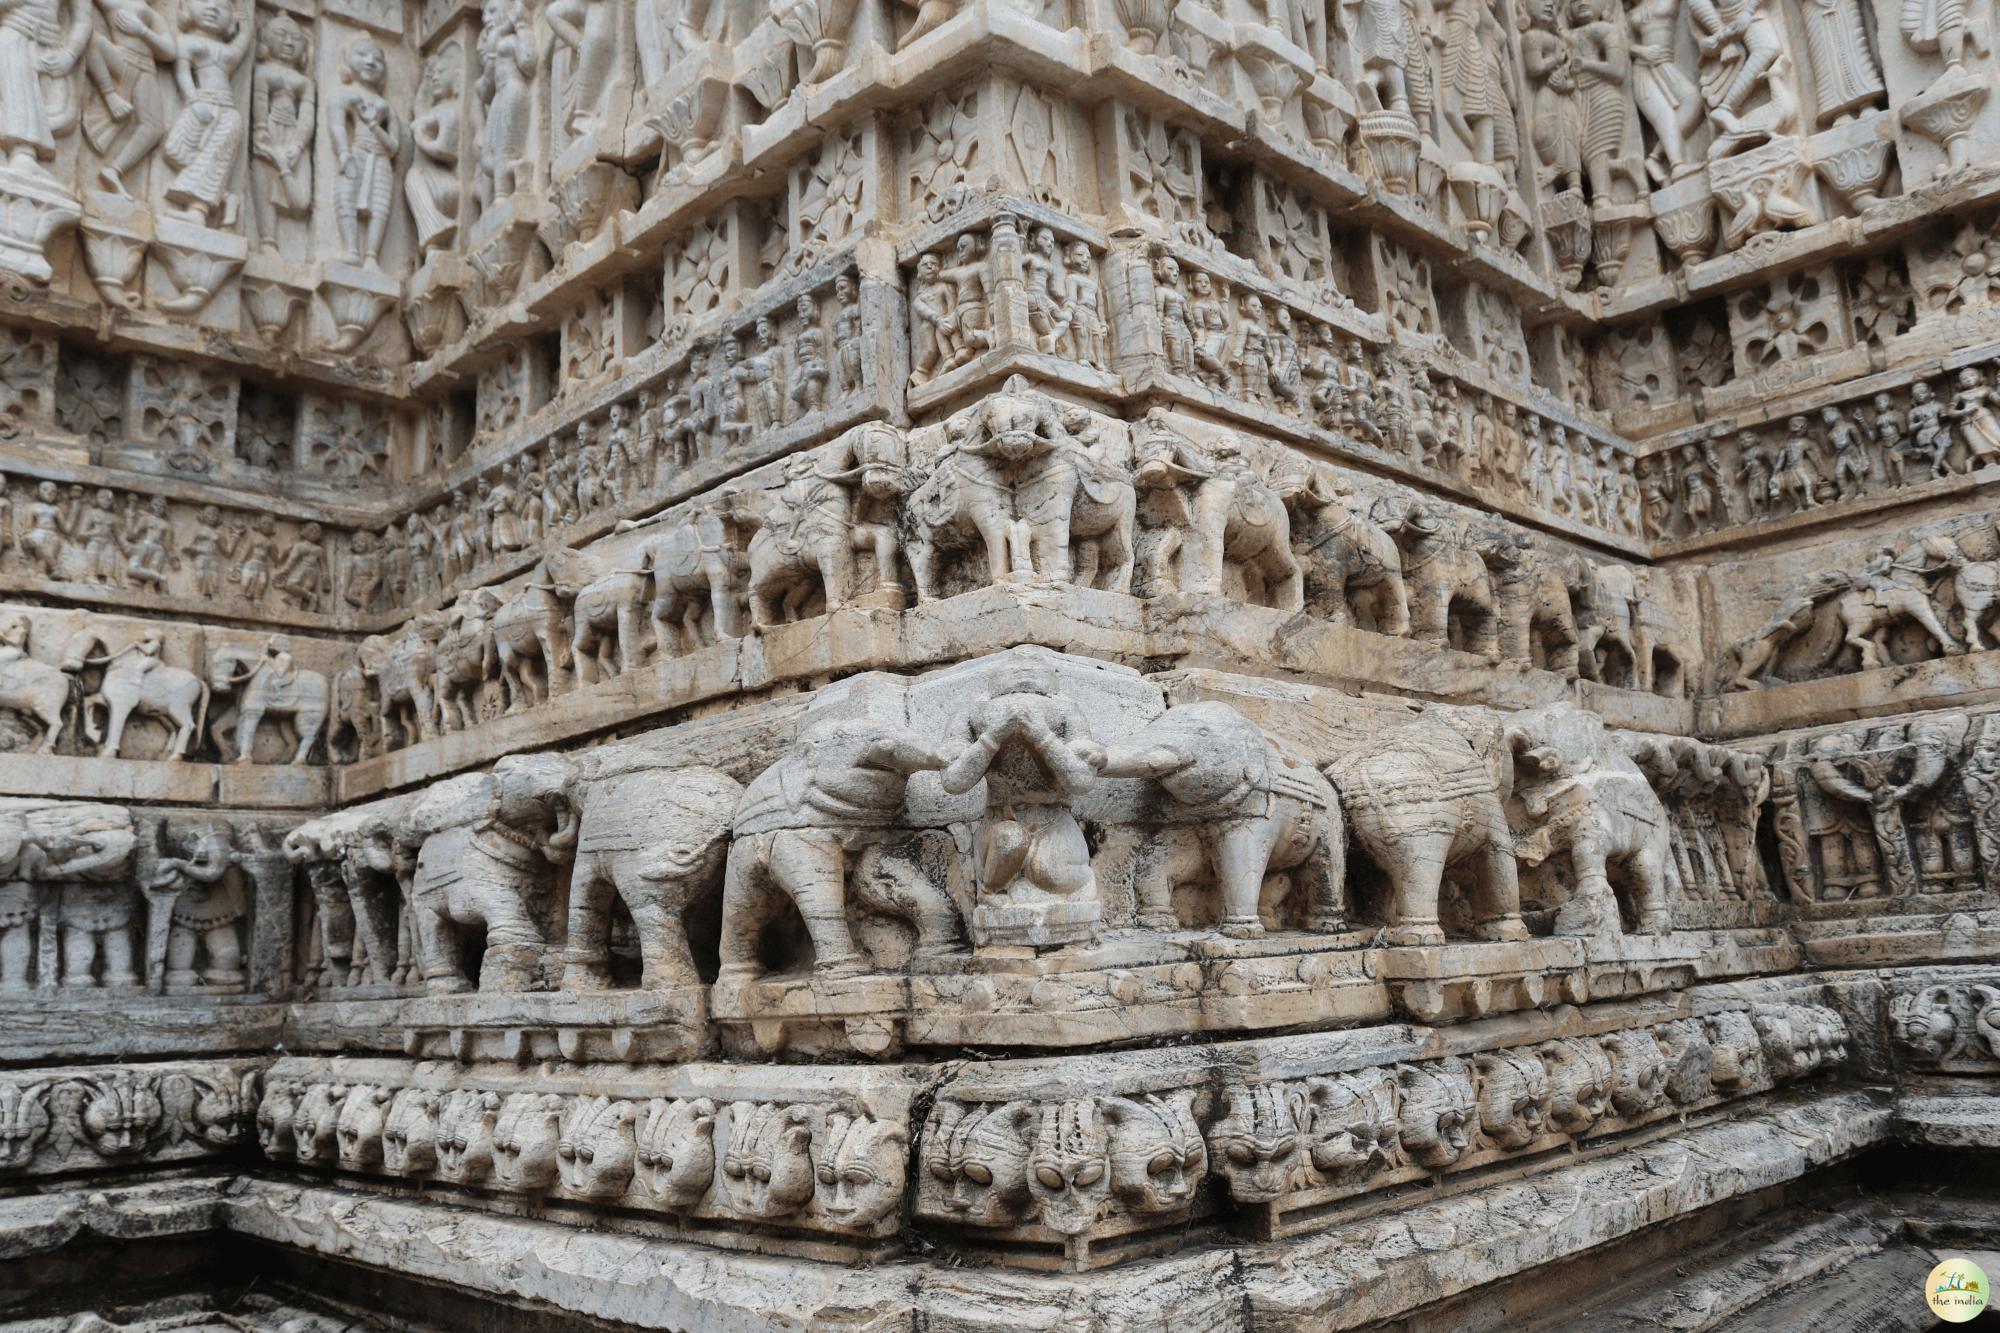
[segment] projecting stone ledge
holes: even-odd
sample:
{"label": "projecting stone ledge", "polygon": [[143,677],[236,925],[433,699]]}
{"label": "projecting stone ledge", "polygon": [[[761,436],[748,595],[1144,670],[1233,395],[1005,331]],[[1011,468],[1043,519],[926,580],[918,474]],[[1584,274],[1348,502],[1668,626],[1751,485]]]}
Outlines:
{"label": "projecting stone ledge", "polygon": [[1391,1318],[1731,1199],[1782,1184],[1883,1141],[1891,1131],[1892,1103],[1883,1093],[1859,1090],[1771,1099],[1750,1115],[1699,1125],[1526,1179],[1504,1179],[1299,1240],[1222,1245],[1088,1275],[1058,1276],[902,1262],[862,1268],[733,1253],[661,1239],[583,1231],[552,1221],[470,1214],[450,1206],[247,1177],[232,1185],[221,1207],[222,1226],[240,1235],[585,1316],[659,1329],[904,1329],[926,1324],[963,1330],[1198,1328],[1216,1330],[1356,1327]]}

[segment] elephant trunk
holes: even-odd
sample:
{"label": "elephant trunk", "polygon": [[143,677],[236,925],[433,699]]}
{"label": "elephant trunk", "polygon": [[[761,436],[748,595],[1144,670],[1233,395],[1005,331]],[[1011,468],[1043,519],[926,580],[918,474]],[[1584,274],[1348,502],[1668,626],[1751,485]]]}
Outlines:
{"label": "elephant trunk", "polygon": [[580,818],[573,805],[566,799],[557,797],[556,827],[544,844],[544,856],[552,862],[558,863],[569,860],[573,856],[580,828]]}

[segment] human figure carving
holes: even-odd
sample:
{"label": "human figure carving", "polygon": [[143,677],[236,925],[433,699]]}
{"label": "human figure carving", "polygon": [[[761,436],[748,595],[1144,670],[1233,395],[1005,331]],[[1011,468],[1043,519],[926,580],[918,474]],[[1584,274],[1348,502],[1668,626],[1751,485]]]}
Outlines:
{"label": "human figure carving", "polygon": [[167,124],[159,63],[176,59],[177,43],[164,17],[146,0],[96,0],[101,23],[94,27],[85,54],[85,71],[95,98],[86,104],[83,115],[84,137],[103,160],[98,173],[99,183],[113,192],[131,198],[131,189],[126,179],[161,144]]}
{"label": "human figure carving", "polygon": [[273,252],[280,246],[279,217],[307,217],[313,200],[312,142],[317,119],[316,84],[308,72],[312,45],[292,16],[279,12],[264,20],[258,34],[258,56],[254,66],[250,142],[251,187],[260,249]]}
{"label": "human figure carving", "polygon": [[252,35],[227,0],[189,0],[183,10],[174,76],[184,104],[162,147],[163,157],[178,171],[165,192],[166,203],[204,225],[234,226],[240,200],[232,189],[245,124],[231,82],[247,53]]}
{"label": "human figure carving", "polygon": [[395,159],[403,141],[398,118],[383,93],[387,77],[387,61],[379,44],[363,37],[347,47],[342,89],[329,98],[329,127],[339,172],[335,193],[335,210],[347,263],[377,267],[390,218],[390,208],[395,189]]}

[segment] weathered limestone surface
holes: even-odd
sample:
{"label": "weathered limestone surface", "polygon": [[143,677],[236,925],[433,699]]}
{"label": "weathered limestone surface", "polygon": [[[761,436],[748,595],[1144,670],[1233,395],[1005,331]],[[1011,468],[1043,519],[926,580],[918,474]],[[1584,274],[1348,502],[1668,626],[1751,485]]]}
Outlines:
{"label": "weathered limestone surface", "polygon": [[1991,13],[1938,0],[20,0],[0,13],[0,1326],[17,1329],[425,1327],[1008,1330],[1638,1327],[1916,1326],[1916,1278],[1943,1253],[2000,1254],[1988,1168],[2000,1131],[2000,133]]}

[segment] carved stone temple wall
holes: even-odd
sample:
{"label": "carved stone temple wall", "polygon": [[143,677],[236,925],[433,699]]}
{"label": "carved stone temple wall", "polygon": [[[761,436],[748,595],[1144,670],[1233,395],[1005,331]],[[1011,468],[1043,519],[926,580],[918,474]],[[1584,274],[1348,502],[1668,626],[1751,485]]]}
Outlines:
{"label": "carved stone temple wall", "polygon": [[2000,1252],[2000,9],[1972,0],[0,0],[0,1330],[843,1330],[874,1332],[1928,1328],[1922,1279],[1942,1256]]}

